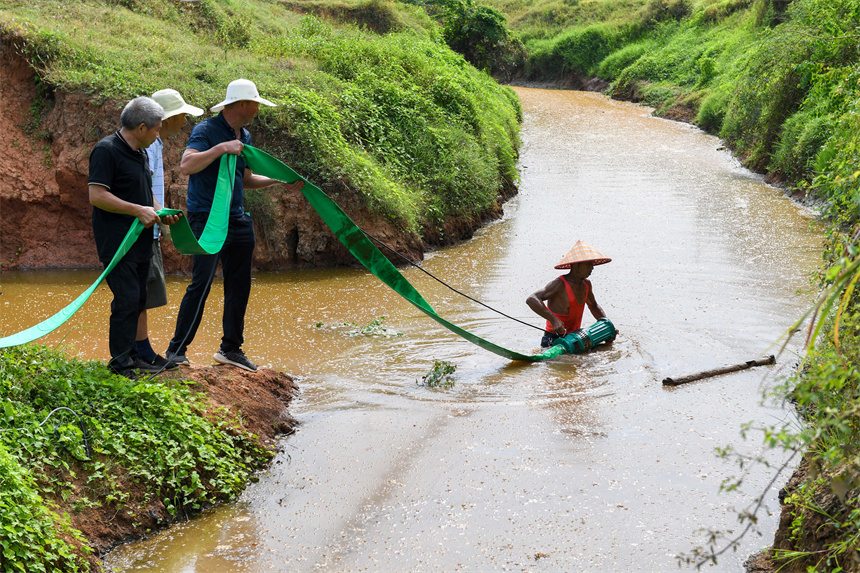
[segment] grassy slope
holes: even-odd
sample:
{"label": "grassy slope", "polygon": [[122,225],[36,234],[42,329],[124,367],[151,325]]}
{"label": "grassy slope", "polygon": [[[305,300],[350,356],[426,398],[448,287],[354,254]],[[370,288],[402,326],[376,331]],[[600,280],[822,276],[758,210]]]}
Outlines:
{"label": "grassy slope", "polygon": [[[821,285],[834,288],[819,313],[829,317],[805,370],[782,390],[796,402],[807,423],[804,427],[775,427],[767,429],[767,444],[804,451],[806,472],[785,501],[792,527],[777,536],[778,556],[794,570],[857,570],[856,550],[860,545],[860,331],[860,296],[855,286],[860,280],[856,226],[860,212],[860,59],[857,48],[860,6],[858,0],[794,0],[786,7],[767,0],[534,0],[493,0],[523,35],[532,56],[526,71],[534,78],[557,78],[566,73],[609,79],[615,96],[642,100],[657,108],[657,113],[685,117],[726,140],[750,167],[768,172],[824,201],[823,209],[833,224],[824,256]],[[672,14],[670,8],[684,5],[688,9]]]}
{"label": "grassy slope", "polygon": [[502,188],[515,185],[520,109],[514,93],[473,68],[444,45],[435,26],[418,7],[371,0],[353,5],[348,14],[359,14],[371,25],[381,22],[392,32],[382,35],[355,26],[328,24],[311,15],[302,16],[271,0],[207,0],[184,4],[161,0],[72,0],[62,3],[36,0],[7,3],[0,11],[0,28],[11,36],[40,71],[42,79],[54,89],[90,93],[93,97],[123,100],[169,86],[181,91],[189,101],[206,108],[221,100],[227,83],[241,76],[254,80],[263,95],[281,105],[261,113],[258,126],[282,145],[274,151],[325,188],[354,188],[370,206],[412,232],[450,217],[477,215],[495,204]]}

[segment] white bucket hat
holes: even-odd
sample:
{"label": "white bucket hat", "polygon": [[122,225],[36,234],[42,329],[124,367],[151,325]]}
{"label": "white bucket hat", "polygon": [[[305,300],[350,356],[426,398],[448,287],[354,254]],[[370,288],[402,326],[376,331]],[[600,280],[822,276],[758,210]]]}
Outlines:
{"label": "white bucket hat", "polygon": [[242,100],[254,101],[272,107],[277,107],[274,103],[261,97],[254,82],[244,79],[238,79],[231,82],[227,88],[226,99],[211,108],[211,112],[218,112],[228,105]]}
{"label": "white bucket hat", "polygon": [[164,89],[156,92],[152,95],[152,99],[156,101],[164,110],[164,115],[162,119],[167,119],[176,115],[186,113],[195,116],[199,116],[203,114],[204,110],[186,103],[178,91],[171,89]]}

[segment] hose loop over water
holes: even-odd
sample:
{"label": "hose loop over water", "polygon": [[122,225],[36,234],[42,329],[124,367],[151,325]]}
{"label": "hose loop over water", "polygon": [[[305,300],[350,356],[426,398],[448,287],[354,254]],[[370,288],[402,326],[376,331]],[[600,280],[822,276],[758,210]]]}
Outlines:
{"label": "hose loop over water", "polygon": [[486,308],[507,318],[524,325],[545,332],[545,329],[534,325],[506,314],[460,291],[438,278],[418,264],[389,246],[379,239],[366,231],[360,227],[358,227],[365,235],[386,249],[418,269],[459,295],[464,297]]}

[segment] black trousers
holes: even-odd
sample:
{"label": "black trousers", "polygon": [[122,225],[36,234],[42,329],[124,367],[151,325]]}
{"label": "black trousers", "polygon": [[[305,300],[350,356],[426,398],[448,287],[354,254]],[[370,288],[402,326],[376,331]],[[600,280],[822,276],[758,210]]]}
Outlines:
{"label": "black trousers", "polygon": [[113,294],[109,324],[109,346],[111,357],[110,366],[118,370],[131,365],[137,353],[134,347],[139,315],[146,308],[147,284],[150,263],[149,259],[142,262],[129,261],[123,258],[107,276],[105,280]]}
{"label": "black trousers", "polygon": [[[227,236],[221,251],[214,255],[193,255],[192,282],[187,288],[180,305],[174,335],[168,346],[168,352],[183,355],[193,340],[202,319],[205,303],[211,289],[210,279],[220,260],[224,282],[224,303],[222,321],[223,334],[220,349],[225,352],[239,350],[243,343],[244,320],[251,289],[251,271],[256,240],[252,220],[247,214],[240,217],[230,217]],[[188,220],[194,234],[198,239],[203,231],[208,214],[188,213]]]}

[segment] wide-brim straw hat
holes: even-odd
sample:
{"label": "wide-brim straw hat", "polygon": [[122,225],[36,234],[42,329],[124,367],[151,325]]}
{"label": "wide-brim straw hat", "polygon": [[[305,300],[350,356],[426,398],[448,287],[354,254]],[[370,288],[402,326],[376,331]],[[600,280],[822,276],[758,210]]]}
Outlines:
{"label": "wide-brim straw hat", "polygon": [[579,240],[554,268],[557,269],[570,269],[572,265],[584,262],[592,262],[595,266],[611,262],[611,259],[583,241]]}
{"label": "wide-brim straw hat", "polygon": [[225,100],[217,104],[211,108],[211,112],[219,112],[227,105],[241,101],[254,101],[272,107],[276,107],[275,103],[261,97],[254,82],[244,79],[238,79],[231,82],[228,86]]}
{"label": "wide-brim straw hat", "polygon": [[203,109],[187,104],[179,93],[179,92],[173,89],[163,89],[152,94],[152,99],[156,101],[164,110],[163,120],[181,114],[189,114],[195,116],[199,116],[205,113]]}

